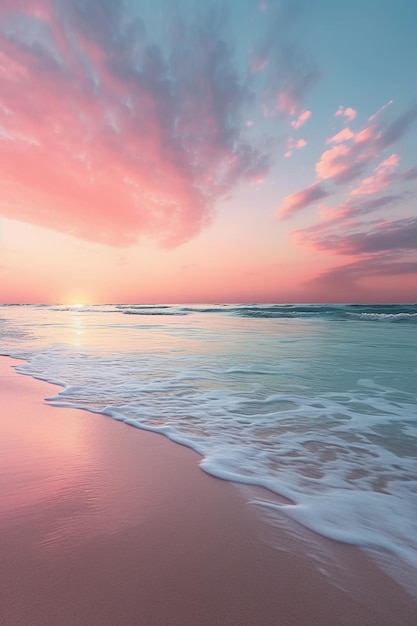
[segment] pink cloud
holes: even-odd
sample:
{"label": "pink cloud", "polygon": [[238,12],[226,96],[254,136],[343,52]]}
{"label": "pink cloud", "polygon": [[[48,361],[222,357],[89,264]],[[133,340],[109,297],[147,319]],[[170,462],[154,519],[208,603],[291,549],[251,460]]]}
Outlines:
{"label": "pink cloud", "polygon": [[348,122],[352,121],[356,118],[357,114],[356,110],[350,107],[344,108],[346,107],[340,106],[339,106],[335,114],[337,116],[344,116]]}
{"label": "pink cloud", "polygon": [[[169,56],[147,40],[142,25],[130,19],[121,2],[106,3],[106,10],[98,0],[91,0],[82,7],[77,3],[63,3],[59,15],[48,2],[17,1],[1,3],[0,24],[7,19],[7,29],[0,30],[0,73],[2,84],[0,116],[0,180],[2,191],[0,213],[12,219],[26,221],[101,243],[118,246],[131,244],[142,235],[154,237],[166,245],[177,245],[199,232],[210,220],[215,202],[229,192],[238,181],[260,181],[268,168],[268,155],[242,138],[238,113],[245,102],[245,94],[239,83],[238,72],[216,26],[205,40],[195,31],[177,33]],[[188,52],[190,41],[196,52],[192,59]]]}
{"label": "pink cloud", "polygon": [[363,129],[354,135],[354,142],[357,143],[361,143],[366,142],[372,139],[374,135],[374,127],[371,126]]}
{"label": "pink cloud", "polygon": [[302,148],[306,146],[307,145],[307,141],[303,139],[302,138],[297,140],[293,138],[289,138],[286,145],[287,149],[288,150],[284,153],[284,157],[288,158],[288,157],[292,156],[294,150],[297,150]]}
{"label": "pink cloud", "polygon": [[350,166],[349,160],[350,152],[351,154],[350,148],[344,145],[337,145],[329,150],[325,151],[316,165],[316,172],[319,178],[326,179],[336,179],[347,171]]}
{"label": "pink cloud", "polygon": [[348,128],[350,127],[347,127],[343,129],[343,130],[329,138],[326,141],[327,144],[338,144],[349,140],[354,138],[355,134]]}
{"label": "pink cloud", "polygon": [[[386,210],[390,213],[396,206],[403,206],[406,201],[415,200],[416,190],[399,189],[394,193],[380,194],[395,183],[403,184],[417,177],[417,168],[411,168],[402,173],[397,173],[400,157],[396,152],[383,158],[386,149],[405,135],[417,119],[417,106],[411,107],[395,119],[388,121],[380,118],[380,112],[389,106],[385,105],[370,121],[367,126],[354,133],[349,127],[327,140],[331,147],[322,154],[316,165],[316,173],[319,180],[331,180],[339,185],[357,179],[377,158],[379,162],[373,169],[372,173],[358,182],[347,198],[334,207],[320,207],[319,212],[320,221],[307,228],[291,233],[295,243],[332,254],[356,257],[353,263],[345,266],[332,267],[312,281],[317,288],[321,284],[335,288],[340,284],[345,287],[351,285],[360,288],[357,282],[372,276],[405,276],[417,273],[417,263],[415,259],[417,223],[414,217],[391,221],[383,217],[369,219],[369,215]],[[305,205],[307,201],[303,191],[286,198],[281,210],[284,216]],[[344,110],[338,113],[344,116]]]}
{"label": "pink cloud", "polygon": [[[368,166],[379,157],[388,146],[397,141],[405,134],[417,118],[417,107],[412,107],[389,123],[377,122],[354,133],[348,127],[326,141],[335,145],[324,151],[316,164],[316,173],[318,180],[330,180],[338,184],[346,183],[354,180],[359,177]],[[350,196],[357,197],[375,195],[395,182],[412,180],[416,175],[413,168],[399,176],[396,171],[400,156],[393,153],[390,157],[384,159],[374,170],[371,176],[365,178],[350,192]],[[392,204],[405,197],[403,193],[399,195],[390,195],[380,198],[371,198],[367,201],[354,202],[352,198],[342,203],[335,209],[322,209],[321,213],[328,211],[330,221],[350,219],[352,216],[369,213]],[[280,209],[282,215],[286,216],[304,205],[306,191],[314,190],[318,182],[306,189],[287,197]],[[291,148],[286,152],[285,157],[291,156]]]}
{"label": "pink cloud", "polygon": [[[363,129],[356,133],[352,133],[348,127],[328,140],[327,143],[333,143],[337,144],[332,148],[324,152],[316,165],[316,172],[320,179],[332,179],[336,182],[343,182],[351,180],[361,173],[366,165],[380,152],[380,147],[378,141],[380,133],[376,126],[370,126]],[[342,141],[348,141],[353,139],[353,143],[347,145]]]}
{"label": "pink cloud", "polygon": [[398,154],[392,154],[392,155],[379,164],[374,170],[372,176],[365,178],[360,182],[359,186],[352,190],[349,194],[354,196],[359,195],[373,195],[378,193],[383,189],[388,187],[392,184],[396,177],[396,171],[400,158]]}
{"label": "pink cloud", "polygon": [[298,129],[311,117],[311,111],[307,110],[304,110],[298,117],[296,120],[291,121],[291,125],[293,128]]}
{"label": "pink cloud", "polygon": [[305,189],[285,197],[277,212],[278,217],[284,219],[289,217],[300,210],[322,199],[329,194],[322,188],[320,184],[317,183]]}
{"label": "pink cloud", "polygon": [[[384,129],[375,124],[354,133],[348,128],[344,129],[339,133],[327,140],[327,143],[336,144],[331,149],[324,151],[316,165],[316,172],[319,178],[324,179],[331,179],[338,183],[347,182],[354,179],[362,173],[366,166],[380,154],[389,132],[390,126]],[[351,142],[349,144],[343,143],[347,141]]]}

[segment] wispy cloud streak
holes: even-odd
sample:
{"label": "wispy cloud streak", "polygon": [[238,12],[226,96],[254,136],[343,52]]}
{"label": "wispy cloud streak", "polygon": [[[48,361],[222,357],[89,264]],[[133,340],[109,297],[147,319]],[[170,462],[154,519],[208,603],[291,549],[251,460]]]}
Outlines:
{"label": "wispy cloud streak", "polygon": [[280,218],[287,218],[304,208],[319,201],[328,195],[327,191],[319,184],[315,184],[307,188],[285,197],[283,202],[279,208],[277,213]]}

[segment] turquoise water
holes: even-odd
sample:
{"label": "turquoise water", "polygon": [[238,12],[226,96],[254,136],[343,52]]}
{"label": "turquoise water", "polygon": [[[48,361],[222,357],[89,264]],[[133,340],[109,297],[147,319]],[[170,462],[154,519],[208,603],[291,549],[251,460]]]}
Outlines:
{"label": "turquoise water", "polygon": [[261,503],[279,515],[286,515],[319,534],[383,554],[385,562],[402,563],[417,574],[417,305],[341,305],[333,306],[277,305],[159,306],[104,305],[92,307],[0,306],[0,353],[28,359],[17,370],[61,385],[48,401],[55,406],[83,407],[142,428],[157,431],[200,452],[202,469],[221,478],[264,487],[288,500],[286,504],[265,501]]}

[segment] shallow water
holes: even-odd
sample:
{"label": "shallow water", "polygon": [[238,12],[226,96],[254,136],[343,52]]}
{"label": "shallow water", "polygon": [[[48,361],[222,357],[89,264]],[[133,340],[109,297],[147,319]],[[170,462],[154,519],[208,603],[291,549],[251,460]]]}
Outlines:
{"label": "shallow water", "polygon": [[63,386],[48,400],[51,404],[86,408],[165,435],[198,451],[203,457],[201,468],[219,477],[262,486],[286,498],[286,505],[262,501],[269,511],[274,508],[324,536],[363,547],[383,556],[385,565],[403,563],[417,573],[417,305],[285,306],[272,305],[158,306],[107,305],[94,307],[0,306],[0,352],[29,361],[17,370]]}

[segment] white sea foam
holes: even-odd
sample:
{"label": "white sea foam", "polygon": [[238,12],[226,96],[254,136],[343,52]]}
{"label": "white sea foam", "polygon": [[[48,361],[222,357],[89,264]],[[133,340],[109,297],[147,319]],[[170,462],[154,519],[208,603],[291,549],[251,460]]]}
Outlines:
{"label": "white sea foam", "polygon": [[[192,314],[170,318],[165,324],[149,322],[139,325],[111,310],[112,316],[97,318],[97,313],[83,313],[91,344],[71,346],[66,338],[70,328],[65,320],[58,323],[49,338],[61,343],[33,347],[24,332],[16,356],[26,356],[29,362],[18,370],[62,385],[65,389],[48,399],[52,405],[76,407],[103,413],[133,426],[162,433],[174,441],[193,448],[202,455],[201,469],[223,479],[264,487],[288,499],[287,504],[258,500],[258,504],[289,517],[328,538],[354,544],[383,555],[386,562],[403,561],[417,574],[417,458],[416,339],[413,325],[362,324],[356,321],[332,323],[281,320],[201,317]],[[27,328],[20,322],[11,328],[15,344],[19,336],[16,330]],[[91,338],[100,336],[99,347]],[[45,331],[39,321],[39,333]]]}

